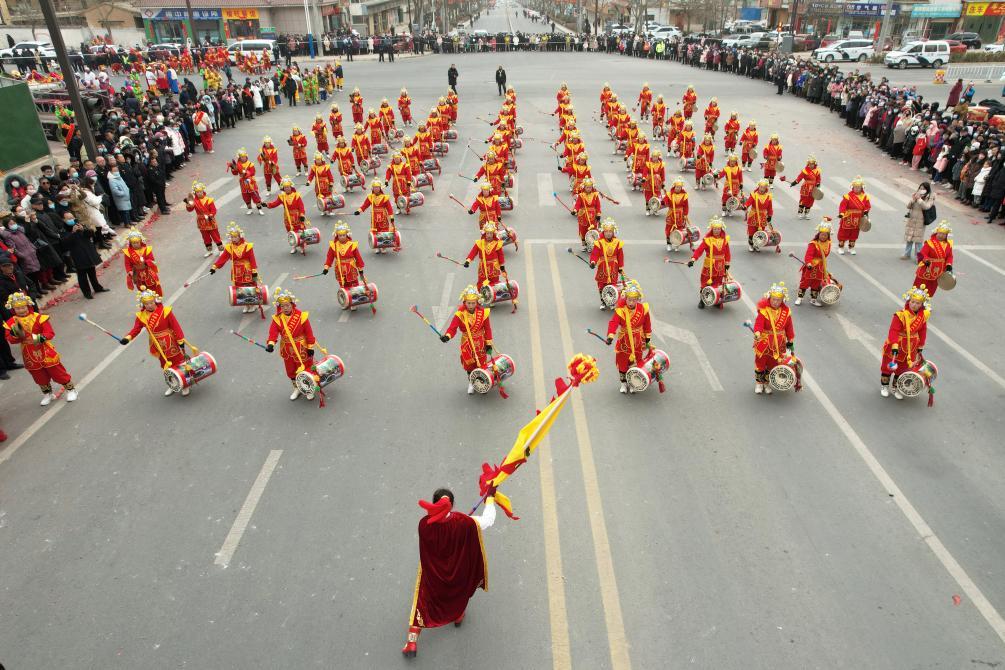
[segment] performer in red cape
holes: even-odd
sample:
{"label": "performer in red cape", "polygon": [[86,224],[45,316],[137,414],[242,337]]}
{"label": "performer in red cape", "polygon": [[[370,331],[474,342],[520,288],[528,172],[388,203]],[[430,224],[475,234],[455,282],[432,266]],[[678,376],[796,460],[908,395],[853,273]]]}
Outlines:
{"label": "performer in red cape", "polygon": [[[717,217],[712,217],[709,222],[708,231],[699,245],[695,248],[691,258],[688,262],[688,267],[692,267],[695,261],[705,253],[705,257],[703,264],[700,279],[698,309],[705,309],[705,304],[700,297],[701,289],[706,286],[717,287],[722,285],[730,266],[731,255],[729,244],[729,237],[726,233],[722,220]],[[717,308],[723,309],[721,302]]]}
{"label": "performer in red cape", "polygon": [[206,249],[205,258],[209,257],[212,253],[212,247],[215,242],[219,251],[223,251],[223,243],[220,237],[216,219],[217,210],[214,200],[206,194],[206,186],[200,182],[193,182],[192,191],[184,200],[188,212],[196,211],[196,223]]}
{"label": "performer in red cape", "polygon": [[616,362],[620,377],[620,393],[627,393],[631,390],[627,387],[626,374],[630,367],[640,365],[645,357],[644,348],[651,348],[652,327],[649,304],[642,301],[643,295],[640,285],[634,280],[630,280],[625,283],[623,293],[624,303],[616,307],[608,325],[607,344],[611,346],[617,335]]}
{"label": "performer in red cape", "polygon": [[234,159],[228,165],[230,172],[238,177],[242,197],[247,208],[246,214],[251,214],[253,203],[257,208],[259,215],[264,216],[264,212],[258,185],[255,178],[256,170],[254,164],[249,160],[247,150],[241,147]]}
{"label": "performer in red cape", "polygon": [[[224,250],[209,269],[211,275],[231,261],[231,282],[235,288],[239,287],[256,286],[259,281],[258,267],[252,243],[245,240],[243,230],[234,222],[230,222],[227,227],[228,238],[229,242],[225,246]],[[253,313],[257,308],[252,305],[245,305],[242,309],[242,313]]]}
{"label": "performer in red cape", "polygon": [[883,348],[881,364],[881,397],[889,397],[889,388],[893,385],[895,398],[900,400],[904,397],[894,384],[895,376],[912,369],[924,360],[923,351],[927,335],[927,326],[930,316],[930,297],[924,287],[912,287],[902,296],[906,302],[904,308],[894,313]]}
{"label": "performer in red cape", "polygon": [[126,245],[123,249],[123,256],[125,268],[127,288],[132,291],[150,289],[163,297],[163,290],[160,283],[158,267],[152,250],[141,231],[132,226],[126,235]]}
{"label": "performer in red cape", "polygon": [[[668,208],[665,220],[665,237],[668,251],[676,252],[679,248],[671,243],[670,233],[675,229],[685,232],[689,221],[689,197],[685,190],[684,181],[681,177],[677,177],[673,182],[670,190],[663,191],[661,205]],[[693,249],[693,243],[689,240],[689,247]]]}
{"label": "performer in red cape", "polygon": [[52,391],[52,381],[61,384],[66,391],[66,400],[70,402],[75,401],[78,395],[69,373],[62,364],[59,353],[52,344],[55,334],[48,317],[33,310],[34,302],[27,294],[18,291],[10,294],[5,304],[6,309],[13,312],[13,316],[2,324],[5,337],[9,344],[20,344],[24,366],[44,395],[39,405],[48,406],[54,398]]}
{"label": "performer in red cape", "polygon": [[[161,305],[161,296],[150,290],[144,290],[137,293],[140,311],[136,312],[133,328],[119,342],[123,345],[128,345],[143,329],[148,333],[150,354],[158,360],[163,369],[182,364],[188,358],[184,349],[186,343],[184,333],[173,312],[172,307]],[[186,387],[180,393],[184,396],[189,395],[190,388]],[[164,396],[170,396],[174,391],[169,387],[165,392]]]}
{"label": "performer in red cape", "polygon": [[844,195],[839,206],[840,226],[838,232],[838,255],[845,254],[844,245],[848,243],[850,255],[856,255],[855,244],[859,236],[862,218],[868,215],[871,209],[871,202],[868,196],[864,191],[864,180],[859,175],[851,181],[851,190]]}
{"label": "performer in red cape", "polygon": [[481,516],[471,516],[452,510],[455,495],[448,489],[441,488],[434,492],[432,502],[419,501],[419,505],[428,513],[418,524],[419,550],[419,565],[409,621],[407,640],[402,652],[407,657],[415,657],[417,653],[417,640],[422,629],[439,627],[451,623],[459,627],[464,618],[468,602],[478,588],[488,591],[488,565],[481,531],[494,525],[496,514],[494,489],[490,488],[485,501],[485,510]]}
{"label": "performer in red cape", "polygon": [[[794,354],[794,329],[790,308],[784,303],[788,296],[788,290],[783,281],[772,285],[757,306],[757,314],[753,327],[754,334],[755,382],[754,394],[772,394],[772,389],[768,382],[768,374],[775,367],[780,364],[788,351]],[[800,389],[797,383],[796,390]]]}
{"label": "performer in red cape", "polygon": [[[352,240],[350,226],[345,222],[339,219],[334,226],[334,239],[330,242],[322,274],[327,275],[330,269],[334,267],[336,272],[336,278],[341,288],[348,289],[367,283],[364,274],[365,263],[358,249],[358,243]],[[356,307],[352,305],[349,310],[355,311]]]}
{"label": "performer in red cape", "polygon": [[832,227],[830,217],[825,217],[821,223],[817,226],[813,239],[808,243],[804,258],[797,297],[793,304],[800,305],[807,289],[810,289],[810,303],[815,306],[821,306],[818,297],[820,290],[828,279],[827,258],[831,249],[831,242],[830,235]]}
{"label": "performer in red cape", "polygon": [[821,172],[817,166],[817,162],[814,156],[810,155],[807,159],[807,164],[796,178],[791,183],[792,188],[802,183],[800,187],[798,209],[797,214],[800,219],[808,219],[810,210],[815,203],[813,192],[822,182],[822,177]]}
{"label": "performer in red cape", "polygon": [[606,306],[602,298],[603,289],[608,285],[616,285],[624,270],[624,251],[623,242],[617,238],[617,223],[609,217],[601,226],[601,237],[594,242],[590,257],[590,269],[596,269],[595,278],[601,299],[600,309],[605,310]]}
{"label": "performer in red cape", "polygon": [[493,285],[499,282],[501,274],[505,272],[505,260],[503,248],[503,244],[498,238],[496,226],[491,222],[482,227],[482,237],[475,241],[463,264],[465,268],[469,267],[471,262],[477,258],[479,262],[478,269],[478,287]]}
{"label": "performer in red cape", "polygon": [[[481,295],[473,285],[468,285],[462,292],[460,297],[461,303],[441,339],[445,344],[461,330],[460,343],[460,361],[466,375],[478,368],[484,366],[486,361],[492,357],[493,343],[490,315],[490,308],[481,306],[479,302]],[[467,394],[474,394],[474,388],[469,379]]]}
{"label": "performer in red cape", "polygon": [[947,220],[942,220],[928,240],[926,240],[918,256],[918,264],[914,286],[925,288],[930,296],[934,295],[938,287],[938,278],[946,272],[952,273],[953,255],[953,242],[950,237],[952,230],[951,226]]}
{"label": "performer in red cape", "polygon": [[[300,397],[301,393],[295,382],[296,375],[314,365],[314,353],[317,345],[308,316],[308,312],[299,310],[296,306],[296,296],[289,291],[277,287],[275,295],[276,314],[272,318],[269,331],[266,350],[271,354],[275,349],[276,342],[280,343],[279,352],[284,363],[286,374],[292,383],[293,391],[290,396],[291,402]],[[306,396],[308,400],[313,400],[313,392]]]}

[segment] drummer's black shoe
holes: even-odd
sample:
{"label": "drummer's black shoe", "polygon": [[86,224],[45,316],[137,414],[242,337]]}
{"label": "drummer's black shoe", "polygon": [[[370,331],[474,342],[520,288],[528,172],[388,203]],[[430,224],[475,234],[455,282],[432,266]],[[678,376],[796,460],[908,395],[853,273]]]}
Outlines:
{"label": "drummer's black shoe", "polygon": [[699,298],[698,305],[698,309],[705,309],[706,306],[704,302],[700,299]]}

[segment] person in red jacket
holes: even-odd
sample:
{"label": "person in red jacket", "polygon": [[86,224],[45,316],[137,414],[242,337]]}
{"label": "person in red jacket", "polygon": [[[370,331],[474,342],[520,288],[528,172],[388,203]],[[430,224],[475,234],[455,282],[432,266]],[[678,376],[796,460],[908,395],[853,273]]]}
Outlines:
{"label": "person in red jacket", "polygon": [[683,112],[685,119],[691,119],[697,102],[697,96],[693,85],[689,85],[682,98],[683,108]]}
{"label": "person in red jacket", "polygon": [[327,153],[329,149],[327,130],[327,126],[320,111],[316,116],[311,128],[313,134],[314,134],[318,152]]}
{"label": "person in red jacket", "polygon": [[855,244],[858,238],[863,217],[867,216],[871,210],[871,202],[868,196],[864,191],[864,180],[859,175],[851,181],[851,190],[843,196],[839,208],[840,226],[838,232],[838,254],[843,255],[846,241],[851,255],[856,255]]}
{"label": "person in red jacket", "polygon": [[791,182],[791,186],[795,187],[801,183],[800,188],[797,216],[802,219],[809,219],[809,213],[815,202],[813,194],[814,190],[822,184],[822,175],[820,170],[817,166],[817,162],[814,156],[810,155],[807,159],[806,165],[796,178]]}
{"label": "person in red jacket", "polygon": [[[234,288],[256,286],[259,282],[258,266],[252,243],[246,241],[242,230],[235,222],[231,222],[227,227],[229,241],[220,255],[209,269],[211,275],[231,261],[231,281]],[[256,307],[252,305],[244,305],[241,313],[251,313],[255,311]]]}
{"label": "person in red jacket", "polygon": [[651,348],[652,326],[649,303],[643,302],[643,292],[638,282],[634,280],[627,280],[622,291],[623,303],[616,307],[608,325],[606,341],[609,347],[617,339],[615,359],[620,378],[620,393],[634,393],[627,387],[626,374],[630,367],[641,365],[645,358],[645,351]]}
{"label": "person in red jacket", "polygon": [[[493,340],[490,319],[490,308],[481,306],[479,301],[482,294],[472,285],[468,285],[460,295],[461,302],[445,332],[441,337],[441,341],[446,343],[460,332],[460,362],[467,376],[477,368],[483,368],[491,358],[493,353]],[[475,393],[469,377],[467,391],[469,395]]]}
{"label": "person in red jacket", "polygon": [[744,205],[747,216],[748,251],[755,251],[753,244],[753,235],[759,231],[772,228],[771,223],[773,216],[773,199],[769,189],[768,180],[762,178],[758,183],[757,188],[748,197]]}
{"label": "person in red jacket", "polygon": [[[396,231],[393,206],[390,199],[383,191],[383,184],[378,180],[374,180],[371,185],[371,193],[367,195],[360,207],[353,214],[357,216],[369,208],[371,212],[370,233],[384,232],[391,232]],[[385,249],[378,249],[376,253],[383,253]]]}
{"label": "person in red jacket", "polygon": [[196,223],[206,249],[205,257],[209,257],[212,253],[212,249],[214,242],[218,249],[222,251],[223,247],[216,220],[217,209],[214,200],[206,194],[206,186],[200,182],[193,182],[192,191],[184,200],[188,212],[195,211],[197,216]]}
{"label": "person in red jacket", "polygon": [[146,239],[138,229],[132,226],[126,235],[126,245],[123,249],[123,256],[127,287],[130,291],[150,289],[163,297],[163,291],[159,277],[159,270],[151,247],[147,244]]}
{"label": "person in red jacket", "polygon": [[[675,252],[680,248],[671,242],[671,233],[675,230],[679,230],[685,235],[689,221],[689,197],[685,189],[684,180],[678,176],[673,182],[670,190],[663,191],[661,205],[667,207],[667,212],[665,220],[665,237],[667,245],[667,251]],[[689,247],[693,249],[693,243],[689,240]]]}
{"label": "person in red jacket", "polygon": [[617,285],[623,275],[625,262],[623,242],[617,238],[617,223],[609,217],[601,226],[601,236],[594,244],[590,257],[590,269],[596,269],[595,279],[601,299],[600,309],[605,310],[606,306],[602,298],[603,289],[608,285]]}
{"label": "person in red jacket", "polygon": [[435,490],[431,503],[420,499],[419,504],[428,514],[420,520],[418,527],[419,549],[419,564],[406,641],[402,651],[404,657],[413,658],[417,655],[417,642],[422,629],[439,627],[452,623],[459,627],[464,618],[468,602],[478,588],[487,590],[488,568],[481,531],[493,526],[496,516],[496,508],[493,495],[496,490],[490,486],[485,502],[485,510],[481,516],[472,516],[453,510],[454,494],[448,489],[443,488]]}
{"label": "person in red jacket", "polygon": [[804,258],[797,297],[793,304],[800,305],[807,289],[809,289],[811,304],[818,307],[822,305],[818,300],[819,291],[828,279],[827,259],[831,249],[831,241],[830,236],[832,228],[830,217],[825,217],[817,226],[813,239],[808,243]]}
{"label": "person in red jacket", "polygon": [[501,274],[505,273],[505,259],[502,242],[498,239],[496,226],[491,222],[482,227],[482,235],[473,245],[463,264],[465,268],[469,267],[472,260],[478,259],[478,287],[493,285],[499,283]]}
{"label": "person in red jacket", "polygon": [[492,188],[490,183],[483,181],[480,187],[480,192],[470,206],[468,210],[469,215],[474,214],[477,210],[479,214],[479,226],[481,227],[490,222],[497,225],[501,220],[502,216],[500,205],[498,201],[498,196],[492,193]]}
{"label": "person in red jacket", "polygon": [[926,240],[919,254],[914,287],[924,287],[930,296],[934,295],[938,287],[938,280],[945,273],[952,273],[953,259],[953,242],[951,238],[952,227],[947,220],[942,220],[938,225],[928,240]]}
{"label": "person in red jacket", "polygon": [[[278,342],[280,356],[284,363],[285,371],[292,384],[293,390],[290,396],[291,402],[300,397],[301,393],[295,382],[297,374],[314,366],[314,355],[317,344],[309,319],[309,313],[298,309],[296,305],[296,296],[289,291],[277,287],[275,295],[276,314],[272,317],[266,347],[267,352],[272,353]],[[313,393],[308,393],[307,400],[313,400]]]}
{"label": "person in red jacket", "polygon": [[794,328],[790,308],[784,303],[788,296],[788,290],[783,282],[773,283],[762,300],[757,303],[757,315],[753,326],[754,342],[755,394],[771,394],[772,390],[768,382],[768,376],[771,370],[785,360],[790,353],[794,353]]}
{"label": "person in red jacket", "polygon": [[391,186],[393,198],[396,204],[398,203],[398,198],[403,196],[405,200],[405,205],[404,209],[407,214],[410,210],[409,200],[412,190],[412,179],[413,177],[409,163],[404,158],[400,152],[395,152],[385,172],[385,184]]}
{"label": "person in red jacket", "polygon": [[319,208],[324,214],[324,199],[333,193],[334,179],[330,165],[326,162],[324,154],[320,151],[315,153],[314,162],[310,167],[307,176],[307,184],[314,183],[314,189]]}
{"label": "person in red jacket", "polygon": [[[148,289],[137,293],[138,304],[141,309],[136,313],[133,327],[124,337],[119,340],[121,345],[127,345],[138,336],[141,331],[147,330],[150,354],[157,359],[163,370],[183,364],[189,357],[185,350],[186,343],[184,333],[170,306],[162,306],[160,296]],[[190,388],[186,387],[181,392],[181,396],[188,396]],[[172,395],[173,391],[170,387],[164,393],[165,397]]]}
{"label": "person in red jacket", "polygon": [[[706,286],[715,287],[721,286],[729,269],[731,257],[729,243],[729,237],[726,233],[722,220],[714,216],[709,222],[708,231],[698,246],[694,249],[691,260],[688,261],[688,267],[692,267],[698,258],[705,255],[700,278],[698,309],[705,309],[705,304],[700,298],[701,289]],[[717,306],[722,309],[722,303]]]}
{"label": "person in red jacket", "polygon": [[586,233],[591,229],[595,229],[600,222],[602,205],[601,198],[594,188],[594,184],[592,178],[585,178],[582,183],[582,189],[577,196],[571,212],[577,219],[579,236],[584,250],[587,250]]}
{"label": "person in red jacket", "polygon": [[280,180],[279,159],[278,150],[273,143],[271,137],[265,135],[257,161],[262,164],[262,169],[267,189],[266,193],[271,195],[272,183],[274,180],[278,186]]}
{"label": "person in red jacket", "polygon": [[763,177],[767,179],[769,184],[773,184],[778,169],[778,165],[782,159],[782,147],[777,133],[773,133],[769,139],[769,143],[763,148],[762,155],[764,159],[763,170]]}
{"label": "person in red jacket", "polygon": [[288,144],[292,147],[293,153],[293,157],[297,171],[297,176],[299,176],[308,169],[307,154],[307,138],[295,124],[292,128],[292,133],[288,140]]}
{"label": "person in red jacket", "polygon": [[930,297],[924,287],[912,287],[902,296],[905,301],[904,308],[894,313],[882,351],[881,368],[881,397],[888,397],[891,385],[893,385],[895,399],[902,400],[903,396],[895,385],[895,377],[914,368],[924,360],[923,351],[927,336],[927,324],[930,317]]}
{"label": "person in red jacket", "polygon": [[705,124],[704,131],[706,135],[714,136],[718,126],[718,120],[722,112],[718,106],[717,97],[712,97],[704,113]]}
{"label": "person in red jacket", "polygon": [[715,175],[717,186],[719,180],[723,180],[723,190],[721,196],[721,208],[723,217],[728,216],[727,203],[732,197],[738,200],[742,197],[743,183],[743,173],[738,158],[735,154],[728,154],[726,165],[720,170]]}
{"label": "person in red jacket", "polygon": [[402,88],[398,99],[397,104],[403,125],[409,126],[413,124],[411,109],[411,105],[412,101],[406,89]]}
{"label": "person in red jacket", "polygon": [[[306,212],[302,198],[294,186],[292,179],[288,176],[283,178],[276,198],[266,204],[270,209],[282,206],[284,211],[284,225],[287,233],[304,231],[306,224]],[[299,247],[292,246],[289,254],[294,254]]]}
{"label": "person in red jacket", "polygon": [[741,147],[741,159],[744,170],[749,172],[756,155],[756,149],[759,139],[755,121],[750,121],[740,138]]}
{"label": "person in red jacket", "polygon": [[740,131],[740,123],[738,119],[738,113],[734,111],[730,113],[730,117],[726,122],[724,128],[724,147],[727,153],[735,151],[737,143],[737,139]]}
{"label": "person in red jacket", "polygon": [[[357,242],[352,240],[351,231],[349,225],[339,219],[334,226],[334,238],[330,243],[322,274],[327,275],[330,269],[334,268],[339,286],[344,289],[349,289],[367,283],[364,274],[365,263],[359,251]],[[357,306],[351,305],[349,311],[355,311]]]}
{"label": "person in red jacket", "polygon": [[333,139],[344,137],[343,122],[343,115],[339,108],[338,104],[336,102],[330,106],[329,121]]}
{"label": "person in red jacket", "polygon": [[696,188],[702,190],[706,187],[702,180],[706,174],[712,172],[715,154],[715,149],[712,134],[706,133],[701,143],[697,146],[694,172]]}
{"label": "person in red jacket", "polygon": [[229,171],[238,177],[242,198],[247,208],[246,214],[252,214],[252,203],[256,205],[259,215],[264,216],[264,211],[257,182],[255,178],[256,171],[254,163],[249,160],[247,150],[242,148],[237,151],[236,158],[228,164]]}
{"label": "person in red jacket", "polygon": [[66,392],[66,401],[71,402],[76,400],[78,396],[70,375],[62,364],[59,353],[52,344],[55,334],[48,315],[42,315],[34,310],[34,301],[26,294],[17,290],[8,296],[5,305],[7,310],[13,312],[13,316],[2,324],[6,341],[10,344],[20,344],[23,364],[41,390],[43,395],[40,405],[45,406],[50,404],[54,398],[52,387],[53,382],[62,385]]}
{"label": "person in red jacket", "polygon": [[649,117],[651,101],[652,103],[653,94],[649,87],[648,83],[644,83],[637,100],[637,106],[640,111],[640,119],[644,120]]}

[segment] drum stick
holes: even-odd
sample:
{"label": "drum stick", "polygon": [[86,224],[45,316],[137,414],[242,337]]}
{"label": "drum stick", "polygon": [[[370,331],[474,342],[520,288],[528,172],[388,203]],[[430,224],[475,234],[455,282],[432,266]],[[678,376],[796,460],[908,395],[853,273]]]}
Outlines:
{"label": "drum stick", "polygon": [[183,288],[186,288],[203,279],[210,276],[211,273],[208,272],[204,274],[197,277],[191,281],[183,284]]}
{"label": "drum stick", "polygon": [[553,196],[565,209],[571,213],[572,209],[558,196],[557,192],[553,192]]}
{"label": "drum stick", "polygon": [[249,343],[259,347],[267,351],[267,347],[258,342],[239,333],[234,330],[230,330],[230,333],[237,336],[243,340]]}
{"label": "drum stick", "polygon": [[448,197],[455,202],[460,206],[467,212],[468,208],[452,194],[448,194]]}
{"label": "drum stick", "polygon": [[598,190],[596,191],[604,198],[616,205],[620,205],[620,202],[612,198],[603,192]]}
{"label": "drum stick", "polygon": [[566,250],[575,257],[582,261],[586,264],[589,265],[589,261],[581,256],[577,253],[570,247]]}
{"label": "drum stick", "polygon": [[373,300],[370,291],[369,286],[365,278],[360,271],[360,278],[365,289],[365,294],[367,298],[370,302],[369,303],[371,311],[371,315],[375,316],[377,311]]}
{"label": "drum stick", "polygon": [[669,257],[665,257],[664,260],[665,263],[670,264],[670,263],[687,266],[687,262],[670,259]]}
{"label": "drum stick", "polygon": [[445,255],[439,252],[436,252],[436,257],[453,263],[459,266],[463,266],[463,263]]}
{"label": "drum stick", "polygon": [[749,320],[745,320],[742,325],[753,333],[755,332],[753,326],[752,322]]}
{"label": "drum stick", "polygon": [[325,273],[315,273],[317,274],[305,275],[297,275],[292,278],[294,280],[301,280],[318,277],[323,275]]}
{"label": "drum stick", "polygon": [[484,160],[484,157],[476,152],[470,147],[470,142],[466,147],[466,149],[470,151],[480,160]]}
{"label": "drum stick", "polygon": [[477,179],[463,175],[464,174],[457,173],[457,177],[458,176],[466,180],[470,181],[474,183],[477,183]]}
{"label": "drum stick", "polygon": [[789,253],[788,256],[792,258],[801,264],[804,268],[807,267],[807,264],[801,260],[796,256],[792,253]]}
{"label": "drum stick", "polygon": [[609,346],[607,339],[603,337],[591,329],[586,327],[586,332],[591,335],[595,337],[604,343],[604,344]]}
{"label": "drum stick", "polygon": [[443,333],[442,333],[423,315],[417,310],[417,305],[413,305],[409,310],[414,313],[422,319],[438,336],[443,337]]}
{"label": "drum stick", "polygon": [[[508,273],[503,273],[504,278],[507,292],[512,296],[512,292],[508,276]],[[511,301],[513,306],[511,312],[511,314],[516,312],[518,307],[518,299],[512,297]]]}
{"label": "drum stick", "polygon": [[92,320],[88,319],[86,313],[82,313],[78,315],[78,319],[87,323],[91,325],[118,341],[122,339],[121,338],[98,324]]}

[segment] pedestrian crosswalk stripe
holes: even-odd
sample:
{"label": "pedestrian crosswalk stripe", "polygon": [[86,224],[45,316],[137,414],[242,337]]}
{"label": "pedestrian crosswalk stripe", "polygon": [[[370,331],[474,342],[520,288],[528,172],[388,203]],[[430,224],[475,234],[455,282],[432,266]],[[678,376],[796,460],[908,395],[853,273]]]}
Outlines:
{"label": "pedestrian crosswalk stripe", "polygon": [[779,195],[784,196],[783,199],[797,201],[798,199],[798,188],[793,188],[786,183],[776,182],[775,188],[771,191],[777,201]]}
{"label": "pedestrian crosswalk stripe", "polygon": [[884,183],[878,178],[871,178],[866,177],[866,191],[872,191],[879,190],[888,196],[894,201],[895,205],[900,205],[905,202],[910,196],[907,194],[899,192],[898,190]]}
{"label": "pedestrian crosswalk stripe", "polygon": [[610,197],[619,202],[622,207],[631,207],[628,194],[619,175],[615,173],[604,173],[603,178]]}
{"label": "pedestrian crosswalk stripe", "polygon": [[553,206],[556,204],[552,194],[555,190],[551,173],[537,173],[538,199],[538,205],[542,207],[549,206]]}
{"label": "pedestrian crosswalk stripe", "polygon": [[232,179],[232,177],[226,176],[227,177],[222,177],[214,181],[207,185],[207,192],[211,193],[224,185]]}

